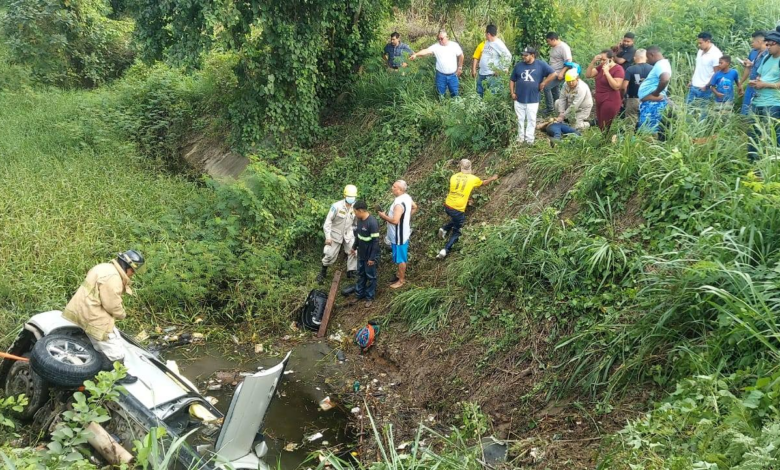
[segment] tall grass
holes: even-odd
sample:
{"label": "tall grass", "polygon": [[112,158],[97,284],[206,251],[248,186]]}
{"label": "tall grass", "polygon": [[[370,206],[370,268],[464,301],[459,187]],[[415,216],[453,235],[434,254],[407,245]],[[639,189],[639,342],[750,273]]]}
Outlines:
{"label": "tall grass", "polygon": [[448,321],[456,298],[453,292],[447,288],[431,288],[420,288],[406,291],[393,298],[390,308],[390,318],[399,317],[409,324],[411,332],[429,333],[444,327]]}
{"label": "tall grass", "polygon": [[91,265],[115,256],[118,251],[133,247],[144,251],[146,243],[138,240],[134,233],[140,224],[148,224],[182,210],[188,201],[199,195],[203,189],[179,177],[155,171],[136,158],[133,147],[120,139],[107,128],[94,120],[88,108],[100,102],[101,96],[82,92],[61,92],[52,90],[45,93],[30,92],[0,95],[0,205],[0,308],[11,312],[11,317],[4,315],[2,320],[9,322],[29,314],[48,309],[62,308]]}

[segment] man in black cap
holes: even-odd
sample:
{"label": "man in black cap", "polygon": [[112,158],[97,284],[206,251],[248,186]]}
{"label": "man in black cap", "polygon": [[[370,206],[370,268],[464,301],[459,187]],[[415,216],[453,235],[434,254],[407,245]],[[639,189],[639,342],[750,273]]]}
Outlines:
{"label": "man in black cap", "polygon": [[635,35],[631,32],[627,32],[624,37],[620,45],[615,58],[614,61],[623,67],[624,71],[628,69],[634,62],[635,49],[634,44]]}
{"label": "man in black cap", "polygon": [[556,78],[556,74],[553,68],[545,62],[535,60],[536,50],[531,47],[526,47],[522,52],[522,60],[516,64],[510,78],[510,90],[518,120],[518,133],[517,142],[533,144],[535,139],[536,120],[539,106],[540,94],[550,82]]}

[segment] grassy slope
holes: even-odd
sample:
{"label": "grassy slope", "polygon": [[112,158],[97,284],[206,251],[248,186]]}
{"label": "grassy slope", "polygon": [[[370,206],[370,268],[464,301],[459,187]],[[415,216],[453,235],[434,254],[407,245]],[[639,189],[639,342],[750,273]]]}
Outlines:
{"label": "grassy slope", "polygon": [[2,329],[6,331],[22,317],[43,309],[62,307],[89,268],[97,261],[108,259],[120,250],[126,249],[134,238],[128,231],[144,221],[157,220],[180,208],[200,191],[196,185],[183,179],[156,171],[135,157],[133,147],[114,136],[87,111],[88,106],[101,102],[99,93],[46,91],[40,92],[0,93],[0,206],[0,302]]}

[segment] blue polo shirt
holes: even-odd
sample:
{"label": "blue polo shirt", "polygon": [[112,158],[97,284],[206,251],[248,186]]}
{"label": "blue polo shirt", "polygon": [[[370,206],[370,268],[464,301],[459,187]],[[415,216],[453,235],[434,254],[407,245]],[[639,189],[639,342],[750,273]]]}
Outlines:
{"label": "blue polo shirt", "polygon": [[405,59],[404,54],[410,55],[414,53],[411,48],[407,44],[401,43],[397,46],[393,46],[390,42],[384,47],[384,52],[388,58],[388,66],[394,68],[399,68]]}
{"label": "blue polo shirt", "polygon": [[540,93],[539,86],[545,78],[551,74],[555,73],[551,66],[544,62],[536,60],[529,65],[522,61],[515,65],[514,69],[511,75],[510,80],[515,83],[515,93],[517,96],[516,102],[524,104],[539,103],[540,99]]}

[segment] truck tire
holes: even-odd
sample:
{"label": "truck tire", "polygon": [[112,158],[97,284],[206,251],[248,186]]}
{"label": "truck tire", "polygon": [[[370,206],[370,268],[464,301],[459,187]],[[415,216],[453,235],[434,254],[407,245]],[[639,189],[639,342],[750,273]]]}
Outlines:
{"label": "truck tire", "polygon": [[[49,384],[38,374],[32,370],[29,362],[23,361],[15,361],[11,366],[7,375],[4,389],[6,397],[17,396],[24,393],[29,403],[23,408],[21,412],[13,412],[14,415],[23,420],[28,420],[32,419],[34,415],[46,402],[49,398]],[[30,354],[26,353],[21,356],[29,358]]]}
{"label": "truck tire", "polygon": [[52,334],[41,338],[37,341],[32,350],[30,361],[33,370],[45,380],[54,385],[73,388],[78,387],[86,380],[91,379],[101,370],[102,363],[100,355],[92,346],[89,340],[85,337],[62,334]]}

